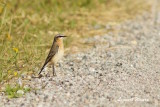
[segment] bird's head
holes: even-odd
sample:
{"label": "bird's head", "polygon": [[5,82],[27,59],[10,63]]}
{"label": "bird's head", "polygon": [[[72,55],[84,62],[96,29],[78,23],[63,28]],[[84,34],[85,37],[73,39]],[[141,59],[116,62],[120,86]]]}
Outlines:
{"label": "bird's head", "polygon": [[65,37],[68,37],[61,34],[57,34],[54,38],[54,40],[60,40]]}

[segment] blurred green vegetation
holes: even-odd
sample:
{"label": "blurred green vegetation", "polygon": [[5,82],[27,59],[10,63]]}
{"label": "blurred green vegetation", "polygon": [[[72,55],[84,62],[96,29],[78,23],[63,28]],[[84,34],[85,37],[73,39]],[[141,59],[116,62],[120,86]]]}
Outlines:
{"label": "blurred green vegetation", "polygon": [[[17,84],[14,86],[10,86],[12,85],[7,84],[5,90],[6,95],[7,94],[9,98],[16,98],[20,97],[24,94],[30,91],[30,88],[24,87]],[[18,91],[21,91],[21,93],[18,93]]]}
{"label": "blurred green vegetation", "polygon": [[[55,34],[59,32],[69,36],[65,41],[65,47],[69,50],[73,51],[72,47],[83,47],[83,44],[80,45],[80,41],[85,37],[93,36],[93,35],[106,33],[107,31],[105,28],[106,24],[110,24],[117,23],[133,18],[137,15],[149,9],[150,7],[146,0],[86,0],[0,0],[0,79],[1,85],[5,83],[10,83],[10,81],[18,78],[21,74],[26,73],[26,75],[33,73],[38,73],[37,67],[40,68],[42,64],[43,64],[47,54],[47,51],[50,47]],[[96,25],[101,26],[97,29],[94,29]]]}

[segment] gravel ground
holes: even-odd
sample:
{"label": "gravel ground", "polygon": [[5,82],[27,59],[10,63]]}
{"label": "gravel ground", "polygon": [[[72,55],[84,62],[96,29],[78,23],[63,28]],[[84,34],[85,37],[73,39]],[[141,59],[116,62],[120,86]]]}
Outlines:
{"label": "gravel ground", "polygon": [[6,98],[2,93],[0,96],[0,106],[3,107],[17,106],[28,107],[41,107],[74,106],[80,106],[78,107],[87,106],[106,106],[119,107],[123,106],[130,107],[149,107],[153,106],[157,107],[160,106],[160,26],[152,26],[150,18],[147,14],[142,17],[138,17],[134,20],[126,22],[116,27],[117,31],[115,34],[111,32],[107,34],[90,38],[83,41],[86,43],[95,43],[92,49],[88,50],[87,52],[71,55],[67,55],[56,69],[57,77],[42,77],[41,79],[33,78],[29,81],[30,87],[34,87],[36,90],[30,92],[25,95],[21,98],[11,99]]}

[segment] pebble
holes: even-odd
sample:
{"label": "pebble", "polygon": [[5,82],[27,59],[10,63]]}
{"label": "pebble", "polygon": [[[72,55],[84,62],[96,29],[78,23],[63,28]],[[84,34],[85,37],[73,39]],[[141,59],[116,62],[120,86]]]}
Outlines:
{"label": "pebble", "polygon": [[24,92],[23,90],[19,90],[18,89],[17,94],[22,94],[23,96]]}

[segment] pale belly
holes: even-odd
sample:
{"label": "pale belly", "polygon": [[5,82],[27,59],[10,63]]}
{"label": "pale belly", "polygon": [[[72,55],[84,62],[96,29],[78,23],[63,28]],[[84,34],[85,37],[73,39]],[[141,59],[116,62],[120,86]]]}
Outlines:
{"label": "pale belly", "polygon": [[53,59],[52,60],[53,63],[55,64],[63,57],[64,53],[64,51],[63,50],[59,50],[55,55]]}

